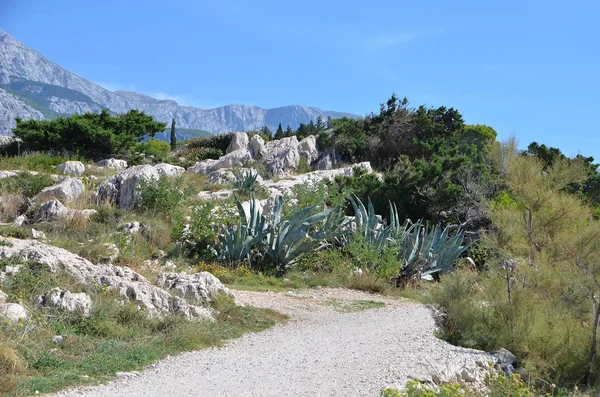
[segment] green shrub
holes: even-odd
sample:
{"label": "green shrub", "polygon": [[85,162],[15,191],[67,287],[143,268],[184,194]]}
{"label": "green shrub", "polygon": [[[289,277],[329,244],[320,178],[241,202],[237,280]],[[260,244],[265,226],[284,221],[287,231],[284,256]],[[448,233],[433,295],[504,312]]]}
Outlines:
{"label": "green shrub", "polygon": [[161,162],[165,161],[168,157],[170,151],[170,147],[169,143],[160,140],[152,139],[142,145],[142,152],[149,156],[152,156],[156,162]]}
{"label": "green shrub", "polygon": [[137,205],[138,210],[143,211],[147,211],[169,215],[173,215],[184,201],[191,193],[189,189],[183,186],[184,179],[180,177],[172,180],[163,174],[158,180],[148,180],[142,179],[138,187],[138,191],[140,195],[140,199]]}
{"label": "green shrub", "polygon": [[172,232],[172,239],[184,254],[194,258],[213,259],[215,256],[211,248],[215,246],[218,239],[218,235],[219,221],[213,211],[215,205],[211,202],[204,202],[194,207],[191,217],[191,223],[185,224],[181,216],[176,217],[176,225]]}
{"label": "green shrub", "polygon": [[0,179],[0,192],[6,193],[21,194],[26,197],[31,198],[38,194],[43,189],[56,183],[56,182],[47,175],[41,174],[34,175],[27,172],[22,172],[13,177],[9,177]]}
{"label": "green shrub", "polygon": [[10,237],[20,239],[28,239],[29,237],[29,232],[25,229],[17,227],[9,226],[0,226],[0,236],[6,237]]}
{"label": "green shrub", "polygon": [[295,174],[303,174],[307,173],[311,171],[311,169],[310,165],[305,157],[301,157],[299,161],[299,163],[295,171]]}

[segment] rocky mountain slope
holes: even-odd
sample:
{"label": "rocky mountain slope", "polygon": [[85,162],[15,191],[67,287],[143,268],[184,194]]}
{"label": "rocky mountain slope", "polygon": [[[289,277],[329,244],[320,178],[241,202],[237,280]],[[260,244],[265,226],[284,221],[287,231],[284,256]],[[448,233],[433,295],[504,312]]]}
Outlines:
{"label": "rocky mountain slope", "polygon": [[169,122],[174,116],[178,127],[220,133],[258,129],[266,125],[274,131],[279,123],[297,128],[300,123],[308,123],[319,116],[336,118],[346,116],[355,117],[355,115],[340,112],[324,111],[318,108],[295,105],[271,109],[264,109],[256,106],[244,105],[229,105],[211,109],[203,109],[187,106],[182,106],[172,100],[159,100],[135,92],[110,91],[66,70],[28,47],[0,29],[0,133],[7,134],[14,125],[14,117],[43,119],[86,112],[96,112],[105,107],[115,113],[122,113],[132,109],[143,110],[160,121]]}

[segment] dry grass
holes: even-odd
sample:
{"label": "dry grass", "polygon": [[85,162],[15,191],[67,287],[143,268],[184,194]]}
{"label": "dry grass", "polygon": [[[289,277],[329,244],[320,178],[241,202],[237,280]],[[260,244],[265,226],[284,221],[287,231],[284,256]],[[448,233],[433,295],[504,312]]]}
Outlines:
{"label": "dry grass", "polygon": [[0,344],[0,375],[10,375],[15,374],[22,373],[24,370],[23,366],[16,351],[11,347],[6,344]]}
{"label": "dry grass", "polygon": [[0,193],[0,222],[11,222],[18,216],[26,211],[28,207],[28,202],[27,198],[21,195],[17,194],[13,194],[9,193],[5,194]]}

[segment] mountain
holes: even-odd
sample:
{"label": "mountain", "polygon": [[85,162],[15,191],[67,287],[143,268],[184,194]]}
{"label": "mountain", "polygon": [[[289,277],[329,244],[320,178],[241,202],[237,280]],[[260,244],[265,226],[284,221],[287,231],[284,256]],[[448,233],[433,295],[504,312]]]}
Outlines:
{"label": "mountain", "polygon": [[66,70],[23,44],[0,29],[0,134],[8,134],[15,124],[15,117],[26,119],[32,118],[40,120],[86,112],[99,112],[103,107],[116,114],[127,112],[131,109],[137,109],[153,116],[157,120],[169,123],[174,117],[178,128],[189,130],[189,136],[198,136],[207,133],[226,133],[232,131],[246,131],[259,129],[266,125],[274,132],[280,122],[284,127],[288,125],[295,129],[302,123],[308,123],[320,116],[324,118],[358,117],[354,114],[321,110],[317,108],[295,105],[271,109],[264,109],[256,106],[244,105],[229,105],[211,109],[202,109],[189,106],[183,106],[172,100],[160,100],[134,92],[110,91],[79,76]]}

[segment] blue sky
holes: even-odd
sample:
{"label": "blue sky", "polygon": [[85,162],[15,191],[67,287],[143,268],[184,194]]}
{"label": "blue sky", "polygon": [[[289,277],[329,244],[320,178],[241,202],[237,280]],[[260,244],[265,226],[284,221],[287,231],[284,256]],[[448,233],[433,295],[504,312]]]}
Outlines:
{"label": "blue sky", "polygon": [[600,132],[597,101],[600,90],[600,2],[591,1],[433,0],[427,1],[300,1],[182,0],[160,1],[0,0],[0,27],[60,65],[106,88],[132,90],[162,98],[173,98],[182,103],[206,108],[235,103],[272,107],[300,104],[364,115],[374,110],[394,92],[407,97],[412,105],[457,107],[468,123],[491,125],[503,138],[515,134],[523,147],[533,140],[560,148],[567,154],[593,155],[600,163]]}

